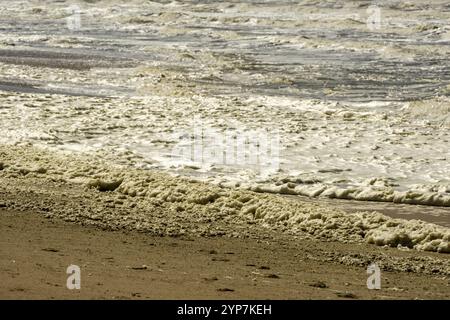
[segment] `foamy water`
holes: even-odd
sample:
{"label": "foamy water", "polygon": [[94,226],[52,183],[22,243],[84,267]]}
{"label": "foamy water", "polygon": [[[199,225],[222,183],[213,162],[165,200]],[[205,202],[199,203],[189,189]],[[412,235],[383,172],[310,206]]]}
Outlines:
{"label": "foamy water", "polygon": [[[363,4],[340,1],[328,3],[282,1],[209,3],[205,1],[160,3],[143,1],[86,3],[68,9],[69,4],[49,1],[9,1],[0,10],[0,119],[2,143],[30,143],[51,148],[87,153],[128,166],[156,169],[194,177],[221,185],[274,193],[445,206],[450,206],[450,51],[450,8],[445,1],[411,2],[385,1],[379,8],[379,24],[370,24],[375,9]],[[277,146],[268,151],[260,148],[263,144]]]}

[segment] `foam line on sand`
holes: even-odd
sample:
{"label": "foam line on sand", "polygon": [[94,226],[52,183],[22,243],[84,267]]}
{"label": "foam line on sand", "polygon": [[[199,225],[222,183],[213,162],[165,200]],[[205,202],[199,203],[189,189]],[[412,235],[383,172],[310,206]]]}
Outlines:
{"label": "foam line on sand", "polygon": [[[72,208],[68,211],[54,212],[48,210],[54,214],[74,218],[84,218],[119,227],[128,226],[143,231],[152,230],[152,222],[150,212],[163,209],[169,220],[171,215],[188,219],[220,219],[252,221],[266,228],[281,229],[299,237],[314,238],[323,240],[355,243],[364,242],[394,247],[446,253],[450,253],[450,229],[445,227],[417,220],[394,219],[380,213],[370,212],[349,213],[336,209],[312,203],[306,203],[269,194],[261,194],[243,190],[230,189],[200,182],[190,179],[174,177],[164,173],[111,166],[103,161],[90,159],[23,146],[9,146],[1,145],[0,150],[0,178],[4,189],[13,181],[19,179],[16,185],[20,186],[23,180],[37,181],[42,184],[49,180],[64,183],[68,182],[82,185],[86,188],[93,188],[100,192],[109,192],[113,203],[120,205],[132,198],[133,205],[119,216],[108,215],[83,208]],[[181,221],[178,228],[174,228],[172,232],[185,233]]]}

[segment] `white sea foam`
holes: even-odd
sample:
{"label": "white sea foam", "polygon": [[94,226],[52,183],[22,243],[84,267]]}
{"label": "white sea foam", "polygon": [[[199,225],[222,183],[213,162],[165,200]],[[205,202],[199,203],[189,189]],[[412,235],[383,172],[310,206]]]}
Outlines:
{"label": "white sea foam", "polygon": [[[449,37],[444,3],[431,3],[428,9],[435,19],[425,22],[418,3],[408,4],[408,20],[398,2],[380,4],[386,16],[380,31],[368,30],[366,6],[348,2],[344,5],[316,7],[309,2],[232,3],[159,3],[137,0],[124,3],[103,1],[101,6],[86,2],[79,5],[82,12],[81,30],[77,33],[64,29],[68,11],[64,2],[48,2],[44,8],[38,1],[14,2],[0,9],[3,16],[29,22],[33,32],[27,32],[5,20],[0,39],[0,46],[4,53],[0,64],[1,82],[0,103],[1,143],[24,142],[55,149],[86,153],[132,167],[157,169],[214,183],[272,193],[443,206],[449,206],[450,167],[449,92],[447,73],[450,50],[444,41]],[[279,133],[280,150],[275,159],[229,164],[193,155],[194,160],[175,156],[173,150],[180,144],[188,148],[191,135],[199,141],[192,124],[196,116],[207,130],[226,137],[231,133],[246,134],[256,130]],[[80,58],[66,59],[58,65],[49,53],[72,54]],[[104,67],[104,60],[127,61],[126,68],[119,64]],[[278,171],[268,174],[263,165],[276,162]],[[79,63],[91,63],[79,69],[68,68],[73,59]],[[229,140],[212,146],[216,150],[230,148]],[[208,148],[211,140],[201,140]],[[251,141],[250,146],[259,145],[258,141]]]}
{"label": "white sea foam", "polygon": [[0,145],[1,166],[0,180],[7,181],[17,187],[31,188],[34,183],[45,183],[46,179],[56,181],[82,184],[87,188],[111,192],[110,196],[121,200],[124,196],[133,198],[137,208],[128,210],[126,216],[115,217],[114,215],[102,216],[102,210],[95,212],[74,208],[65,208],[63,212],[53,214],[60,214],[67,218],[73,215],[79,217],[94,218],[110,225],[122,226],[128,219],[139,221],[139,229],[151,228],[152,222],[146,214],[147,210],[164,210],[164,215],[176,211],[183,211],[184,218],[197,217],[220,219],[242,219],[255,222],[272,229],[281,230],[302,237],[310,237],[327,241],[338,241],[350,243],[366,242],[377,245],[446,253],[450,253],[450,229],[445,227],[417,220],[394,219],[377,212],[361,212],[349,213],[330,207],[267,194],[260,194],[243,190],[229,189],[199,182],[194,179],[176,178],[160,172],[133,169],[111,165],[110,161],[101,161],[88,157],[83,157],[45,151],[36,148]]}

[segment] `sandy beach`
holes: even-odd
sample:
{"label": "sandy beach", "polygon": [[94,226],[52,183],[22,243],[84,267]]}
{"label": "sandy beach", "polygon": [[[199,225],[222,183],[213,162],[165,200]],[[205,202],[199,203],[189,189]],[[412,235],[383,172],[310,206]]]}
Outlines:
{"label": "sandy beach", "polygon": [[[363,1],[142,1],[70,1],[0,0],[0,269],[0,298],[13,299],[340,299],[449,299],[450,249],[450,8],[445,0],[371,3]],[[66,268],[72,264],[81,270],[81,290],[68,290]],[[371,266],[380,271],[381,290],[374,290],[367,285]]]}
{"label": "sandy beach", "polygon": [[[55,220],[49,220],[34,211],[20,212],[2,210],[0,215],[2,255],[0,261],[1,277],[0,298],[5,299],[327,299],[449,299],[448,276],[396,271],[382,272],[382,290],[368,290],[366,286],[367,275],[365,266],[341,264],[338,260],[343,257],[360,257],[369,255],[387,257],[409,260],[430,255],[413,255],[396,250],[375,248],[365,245],[359,246],[311,241],[296,241],[271,233],[241,239],[222,237],[157,237],[136,232],[106,231],[88,226],[80,226]],[[66,285],[66,267],[77,263],[81,268],[81,290],[67,290]]]}
{"label": "sandy beach", "polygon": [[[184,178],[174,178],[162,173],[144,170],[130,171],[70,155],[53,153],[30,147],[1,147],[2,160],[0,175],[1,237],[2,298],[68,298],[161,298],[165,299],[186,298],[335,299],[448,299],[450,256],[446,253],[448,241],[448,228],[415,220],[394,219],[375,212],[350,212],[324,205],[246,191],[220,188]],[[79,265],[83,272],[83,288],[76,293],[66,288],[66,267],[72,264]],[[382,271],[382,290],[368,290],[367,285],[367,266],[376,262]],[[370,240],[370,233],[378,236],[377,241]],[[421,250],[432,250],[441,252],[425,252]],[[145,181],[155,184],[145,186]]]}

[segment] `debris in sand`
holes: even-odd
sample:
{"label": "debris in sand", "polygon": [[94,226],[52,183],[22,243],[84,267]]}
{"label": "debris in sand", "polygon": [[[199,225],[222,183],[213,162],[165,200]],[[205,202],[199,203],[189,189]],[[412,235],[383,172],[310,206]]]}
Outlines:
{"label": "debris in sand", "polygon": [[336,295],[339,297],[344,298],[357,299],[357,296],[354,294],[350,292],[346,291],[344,292],[336,292]]}
{"label": "debris in sand", "polygon": [[321,281],[318,281],[314,282],[310,284],[309,285],[309,286],[319,288],[328,288],[328,286],[325,282]]}
{"label": "debris in sand", "polygon": [[54,248],[43,248],[42,251],[50,252],[54,252],[55,253],[59,252],[59,250]]}
{"label": "debris in sand", "polygon": [[129,267],[130,269],[135,270],[147,270],[149,269],[147,265],[144,265],[140,266],[135,266]]}
{"label": "debris in sand", "polygon": [[218,288],[217,291],[222,292],[232,292],[236,291],[234,289],[226,288]]}
{"label": "debris in sand", "polygon": [[121,184],[123,181],[123,179],[120,179],[111,181],[107,181],[99,179],[95,179],[88,182],[88,186],[90,187],[97,188],[100,192],[112,191],[116,190]]}

